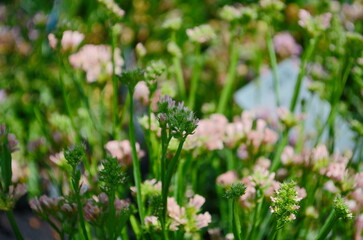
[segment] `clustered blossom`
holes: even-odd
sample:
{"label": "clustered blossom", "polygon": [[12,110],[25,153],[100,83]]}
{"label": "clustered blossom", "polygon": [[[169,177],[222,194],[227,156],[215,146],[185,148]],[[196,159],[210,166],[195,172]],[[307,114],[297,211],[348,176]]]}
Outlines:
{"label": "clustered blossom", "polygon": [[[80,69],[86,72],[86,77],[88,82],[94,82],[101,79],[112,75],[112,51],[110,46],[104,45],[97,45],[87,44],[82,47],[78,52],[69,56],[69,61],[72,66],[77,69]],[[114,53],[115,65],[115,73],[120,75],[121,71],[121,67],[123,66],[124,62],[121,57],[121,53],[120,49],[116,48]]]}
{"label": "clustered blossom", "polygon": [[108,9],[115,15],[120,18],[121,18],[125,15],[125,11],[118,6],[113,0],[98,0],[99,2],[104,4],[107,8]]}
{"label": "clustered blossom", "polygon": [[137,83],[135,87],[133,98],[140,101],[141,102],[145,105],[147,105],[149,102],[149,97],[150,91],[145,81],[141,81]]}
{"label": "clustered blossom", "polygon": [[188,135],[192,135],[197,127],[199,120],[195,116],[193,112],[184,106],[184,102],[179,102],[178,104],[168,96],[164,96],[166,97],[160,99],[158,105],[159,110],[158,111],[158,119],[160,127],[165,130],[168,130],[170,135],[171,136],[177,139],[183,139],[185,140]]}
{"label": "clustered blossom", "polygon": [[347,219],[351,219],[353,217],[352,213],[345,202],[344,199],[339,196],[338,197],[334,199],[334,209],[338,218]]}
{"label": "clustered blossom", "polygon": [[292,56],[296,56],[300,54],[302,50],[301,45],[297,44],[295,40],[291,34],[287,32],[283,32],[276,34],[273,39],[274,46],[275,50],[280,57],[285,58]]}
{"label": "clustered blossom", "polygon": [[[202,228],[207,227],[211,221],[211,216],[208,212],[200,213],[202,205],[205,203],[205,198],[199,195],[195,195],[194,197],[190,198],[188,203],[185,207],[183,206],[179,206],[175,199],[170,197],[167,200],[167,219],[169,230],[174,231],[183,229],[186,233],[192,233],[197,231]],[[154,216],[147,216],[144,220],[146,226],[156,228],[160,228],[158,221],[158,217]]]}
{"label": "clustered blossom", "polygon": [[[110,155],[118,160],[120,164],[127,165],[133,164],[132,163],[132,151],[130,143],[128,140],[124,140],[120,141],[113,140],[106,143],[105,148]],[[138,158],[142,158],[143,157],[145,153],[140,149],[140,145],[136,142],[136,147]]]}
{"label": "clustered blossom", "polygon": [[[209,119],[204,119],[200,120],[196,129],[194,135],[188,137],[184,148],[188,150],[195,149],[207,150],[211,151],[225,148],[229,148],[233,149],[237,147],[240,149],[239,151],[244,158],[248,158],[248,154],[255,154],[263,149],[267,150],[278,140],[278,134],[267,126],[266,121],[254,118],[252,113],[245,110],[239,118],[235,118],[233,122],[229,122],[224,115],[218,114],[212,114]],[[256,122],[256,127],[253,129],[254,122]],[[244,154],[241,153],[245,150]]]}
{"label": "clustered blossom", "polygon": [[216,37],[216,35],[213,29],[210,25],[206,24],[204,24],[199,26],[192,28],[194,29],[187,29],[186,32],[191,41],[199,43],[204,43],[208,42],[212,40]]}
{"label": "clustered blossom", "polygon": [[[70,51],[72,51],[76,50],[79,45],[80,45],[84,38],[84,34],[81,33],[77,31],[66,30],[68,31],[64,31],[60,42],[61,48],[61,50],[65,52]],[[55,49],[57,48],[58,40],[54,34],[52,33],[51,32],[48,36],[49,46],[50,44],[51,48]]]}
{"label": "clustered blossom", "polygon": [[320,32],[330,28],[330,22],[332,17],[332,13],[325,13],[321,15],[313,17],[311,15],[307,10],[301,9],[299,12],[299,25],[304,28],[311,34],[315,35],[320,33]]}
{"label": "clustered blossom", "polygon": [[298,196],[298,193],[295,182],[291,181],[292,182],[286,182],[281,184],[280,189],[276,190],[275,194],[271,199],[271,204],[270,209],[273,215],[275,215],[278,221],[277,226],[280,227],[284,226],[286,223],[291,222],[296,219],[296,215],[299,208],[300,208],[299,203],[302,199],[302,198]]}

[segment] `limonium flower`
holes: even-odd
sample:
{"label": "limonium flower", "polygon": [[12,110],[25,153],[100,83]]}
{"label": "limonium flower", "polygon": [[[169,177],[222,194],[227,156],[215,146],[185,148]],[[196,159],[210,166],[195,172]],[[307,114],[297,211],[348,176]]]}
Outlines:
{"label": "limonium flower", "polygon": [[[113,140],[106,143],[105,148],[109,154],[113,157],[117,158],[117,159],[121,164],[126,165],[130,165],[132,162],[132,155],[130,142],[128,140],[116,141],[118,140]],[[136,143],[136,146],[138,157],[141,158],[146,154],[140,149],[140,144]]]}
{"label": "limonium flower", "polygon": [[271,204],[270,209],[272,213],[277,219],[277,228],[281,228],[287,223],[291,222],[296,219],[296,215],[299,208],[300,208],[299,203],[301,201],[301,197],[299,197],[296,187],[296,183],[293,181],[288,181],[290,182],[285,182],[281,184],[280,189],[276,190],[275,194],[271,199]]}
{"label": "limonium flower", "polygon": [[77,31],[72,31],[68,30],[64,32],[63,33],[61,41],[61,46],[63,51],[74,51],[84,39],[84,34],[81,33]]}
{"label": "limonium flower", "polygon": [[182,18],[178,16],[174,16],[172,17],[168,17],[164,22],[162,25],[163,28],[167,29],[174,30],[174,31],[180,29],[180,28],[182,24]]}
{"label": "limonium flower", "polygon": [[188,36],[191,41],[201,43],[205,43],[212,40],[216,37],[216,35],[213,29],[210,25],[206,24],[204,24],[199,26],[192,28],[194,29],[187,29],[186,32]]}
{"label": "limonium flower", "polygon": [[3,140],[5,143],[5,138],[8,138],[6,139],[7,143],[7,146],[9,149],[11,153],[12,153],[19,150],[19,148],[17,148],[18,142],[15,135],[7,132],[6,126],[5,124],[1,124],[0,127],[0,144],[2,144]]}
{"label": "limonium flower", "polygon": [[345,220],[350,219],[353,217],[352,213],[345,202],[344,199],[339,196],[334,199],[334,208],[336,212],[338,218]]}
{"label": "limonium flower", "polygon": [[158,120],[161,127],[166,127],[170,132],[171,136],[177,139],[181,139],[185,138],[189,135],[193,134],[196,128],[197,128],[198,120],[194,115],[194,113],[184,106],[184,102],[177,103],[168,96],[163,97],[165,98],[161,98],[158,104],[159,111],[158,116]]}
{"label": "limonium flower", "polygon": [[[97,45],[87,44],[82,47],[78,52],[73,54],[69,56],[69,61],[72,66],[77,69],[80,69],[86,72],[86,77],[88,82],[94,82],[98,80],[102,80],[106,77],[111,76],[112,72],[112,54],[111,47],[106,45]],[[121,53],[120,49],[116,48],[114,53],[115,63],[115,74],[121,74],[121,68],[124,63],[123,59],[120,57]]]}
{"label": "limonium flower", "polygon": [[236,171],[229,171],[227,172],[222,174],[218,176],[216,181],[218,185],[225,186],[223,187],[229,186],[236,182],[238,178],[237,173]]}
{"label": "limonium flower", "polygon": [[300,54],[302,50],[301,46],[297,44],[295,40],[291,34],[287,32],[280,32],[275,35],[273,39],[273,42],[275,50],[280,57],[285,58],[292,56],[296,56]]}
{"label": "limonium flower", "polygon": [[325,13],[321,15],[313,17],[307,10],[301,9],[299,12],[299,22],[298,20],[299,25],[307,30],[310,34],[315,35],[320,34],[320,32],[324,31],[329,28],[330,28],[330,22],[332,17],[332,13]]}

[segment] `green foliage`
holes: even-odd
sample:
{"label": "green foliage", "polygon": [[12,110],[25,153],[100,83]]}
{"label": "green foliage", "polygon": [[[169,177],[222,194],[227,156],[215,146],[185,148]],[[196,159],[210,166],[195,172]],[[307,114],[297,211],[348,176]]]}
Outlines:
{"label": "green foliage", "polygon": [[240,197],[245,194],[246,190],[246,186],[242,183],[235,183],[233,184],[227,188],[226,193],[225,191],[224,197],[228,199],[236,199]]}
{"label": "green foliage", "polygon": [[108,156],[102,163],[103,168],[99,171],[99,179],[101,183],[102,181],[102,190],[108,193],[113,192],[126,181],[126,176],[121,166],[117,160],[118,159],[114,158]]}

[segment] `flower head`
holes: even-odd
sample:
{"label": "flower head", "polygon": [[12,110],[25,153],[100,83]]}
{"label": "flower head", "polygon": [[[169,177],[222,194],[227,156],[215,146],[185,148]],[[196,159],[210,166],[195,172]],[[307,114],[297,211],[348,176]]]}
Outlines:
{"label": "flower head", "polygon": [[276,216],[278,223],[278,227],[283,227],[286,223],[291,222],[296,219],[296,214],[299,208],[300,208],[299,203],[302,198],[298,196],[298,192],[296,187],[296,183],[292,181],[288,181],[290,182],[285,182],[281,184],[280,189],[276,190],[275,194],[271,199],[272,202],[270,208],[272,214]]}

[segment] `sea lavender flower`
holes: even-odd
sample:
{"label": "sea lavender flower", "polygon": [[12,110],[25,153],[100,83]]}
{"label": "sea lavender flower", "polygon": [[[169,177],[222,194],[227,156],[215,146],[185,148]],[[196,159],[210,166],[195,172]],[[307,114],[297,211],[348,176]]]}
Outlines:
{"label": "sea lavender flower", "polygon": [[[81,69],[86,72],[86,77],[88,82],[94,82],[98,80],[102,80],[104,78],[112,75],[112,54],[111,47],[106,45],[95,45],[87,44],[82,47],[78,52],[73,54],[69,56],[69,61],[72,66],[77,69]],[[121,74],[121,68],[124,63],[122,58],[120,57],[121,55],[120,49],[116,48],[114,53],[115,63],[115,74]]]}
{"label": "sea lavender flower", "polygon": [[194,42],[200,43],[204,43],[208,42],[212,40],[216,37],[215,33],[213,29],[210,25],[206,24],[204,24],[199,26],[192,28],[194,29],[187,29],[186,32],[190,40]]}
{"label": "sea lavender flower", "polygon": [[175,31],[180,29],[180,28],[182,25],[182,18],[178,16],[173,16],[175,17],[170,17],[166,19],[162,25],[163,28]]}
{"label": "sea lavender flower", "polygon": [[1,124],[0,127],[0,145],[1,145],[6,142],[7,142],[7,147],[12,154],[14,152],[19,150],[21,149],[17,148],[18,142],[15,135],[10,133],[9,134],[7,130],[5,124]]}
{"label": "sea lavender flower", "polygon": [[83,40],[85,35],[77,31],[72,31],[68,30],[64,32],[63,33],[61,41],[61,46],[63,51],[74,51],[80,44]]}
{"label": "sea lavender flower", "polygon": [[238,178],[237,173],[236,171],[229,171],[227,172],[222,174],[218,176],[216,181],[218,185],[220,185],[226,187],[231,185],[236,182]]}
{"label": "sea lavender flower", "polygon": [[295,40],[290,33],[286,32],[283,32],[276,34],[273,39],[274,46],[275,50],[280,57],[285,58],[292,56],[296,56],[300,54],[302,49],[300,45],[297,44]]}
{"label": "sea lavender flower", "polygon": [[291,222],[296,219],[296,215],[299,208],[300,208],[299,203],[301,201],[301,197],[298,196],[298,192],[296,188],[296,183],[292,181],[288,182],[281,183],[280,189],[276,190],[275,195],[271,199],[271,204],[270,209],[273,215],[275,215],[277,220],[277,228],[281,228],[287,223]]}
{"label": "sea lavender flower", "polygon": [[139,101],[144,105],[147,105],[149,102],[149,97],[150,91],[145,81],[139,81],[135,87],[133,98]]}
{"label": "sea lavender flower", "polygon": [[158,119],[160,126],[169,130],[172,137],[179,139],[183,139],[185,140],[188,135],[192,135],[197,127],[198,123],[198,119],[194,115],[194,113],[184,106],[183,102],[177,103],[168,96],[164,96],[166,97],[160,99],[158,105],[159,108]]}
{"label": "sea lavender flower", "polygon": [[299,12],[299,25],[307,30],[310,34],[315,35],[320,34],[320,32],[324,31],[329,28],[330,28],[330,22],[332,17],[332,13],[325,13],[321,15],[313,17],[311,15],[307,10],[301,9]]}
{"label": "sea lavender flower", "polygon": [[[119,163],[126,165],[130,165],[132,162],[132,155],[130,142],[128,140],[124,140],[120,141],[113,140],[106,143],[105,148],[110,155],[115,158],[119,161]],[[136,142],[136,146],[138,157],[141,158],[143,157],[145,153],[140,149],[140,145]]]}
{"label": "sea lavender flower", "polygon": [[344,177],[346,173],[346,166],[344,163],[332,162],[334,163],[330,163],[327,168],[326,171],[325,175],[330,178],[334,180],[339,182],[343,181]]}
{"label": "sea lavender flower", "polygon": [[334,199],[334,209],[336,212],[336,214],[339,219],[343,219],[345,220],[350,219],[353,217],[352,213],[349,209],[343,198],[342,198],[339,196]]}

